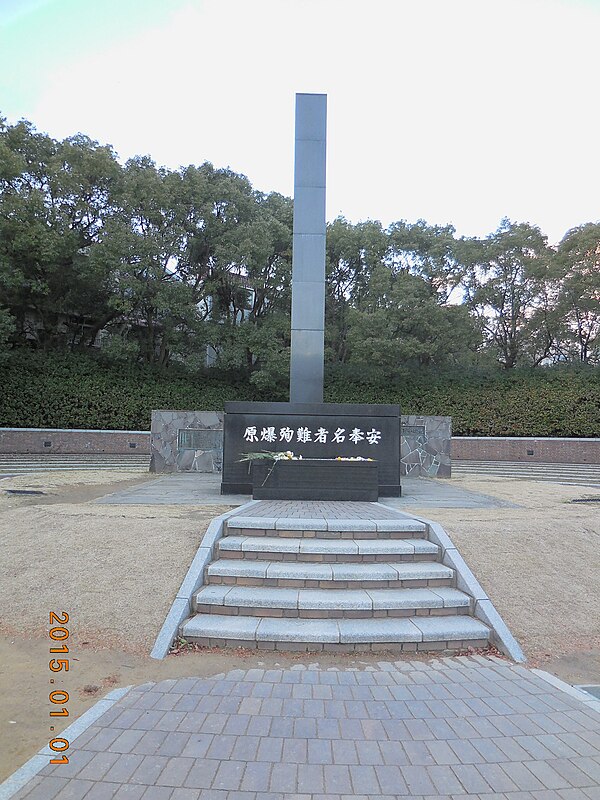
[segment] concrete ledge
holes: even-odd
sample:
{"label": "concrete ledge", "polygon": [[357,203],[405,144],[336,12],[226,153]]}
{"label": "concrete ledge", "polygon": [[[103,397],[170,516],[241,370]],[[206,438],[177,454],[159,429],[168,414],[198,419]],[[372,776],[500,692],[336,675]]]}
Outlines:
{"label": "concrete ledge", "polygon": [[491,631],[491,642],[503,653],[518,663],[523,663],[527,660],[520,646],[471,570],[442,526],[438,523],[415,515],[414,519],[426,524],[429,529],[429,538],[442,549],[442,563],[450,567],[456,571],[457,585],[459,589],[472,597],[475,601],[474,616],[490,627]]}
{"label": "concrete ledge", "polygon": [[[55,757],[59,755],[46,746],[16,771],[0,785],[0,800],[9,800],[44,768],[48,766],[50,757]],[[65,738],[70,744],[134,687],[129,686],[109,692],[105,697],[98,701],[60,734],[60,738]]]}
{"label": "concrete ledge", "polygon": [[240,507],[220,515],[211,521],[201,543],[193,559],[156,639],[149,657],[161,660],[166,657],[183,621],[192,614],[193,595],[203,583],[204,577],[204,570],[212,560],[214,544],[222,537],[225,521],[243,509],[247,509],[259,502],[252,500]]}
{"label": "concrete ledge", "polygon": [[530,670],[538,676],[560,690],[566,693],[570,696],[582,702],[589,710],[594,711],[600,714],[600,701],[596,700],[593,696],[563,681],[557,677],[545,671],[537,669]]}
{"label": "concrete ledge", "polygon": [[348,532],[354,532],[365,531],[374,532],[378,529],[375,520],[359,519],[327,519],[327,531]]}
{"label": "concrete ledge", "polygon": [[[240,509],[245,509],[249,507],[249,503],[238,508],[235,514],[227,525],[228,529],[238,528],[243,529],[275,529],[277,520],[276,518],[266,517],[244,517],[243,514],[239,514]],[[251,501],[254,504],[259,501]]]}
{"label": "concrete ledge", "polygon": [[274,527],[278,530],[287,530],[291,531],[296,530],[304,530],[323,531],[327,530],[327,523],[325,519],[321,518],[316,519],[302,518],[278,518]]}
{"label": "concrete ledge", "polygon": [[412,523],[408,520],[399,517],[398,519],[375,520],[377,531],[386,532],[393,532],[426,533],[426,525],[419,523]]}
{"label": "concrete ledge", "polygon": [[[241,529],[252,530],[250,529],[298,531],[305,530],[343,532],[375,531],[410,532],[426,532],[425,524],[411,522],[405,519],[405,515],[399,516],[403,512],[398,512],[398,519],[389,519],[381,520],[352,518],[348,519],[302,518],[244,516],[239,510],[248,508],[248,504],[240,507],[227,523],[228,530]],[[379,506],[378,502],[372,505]]]}

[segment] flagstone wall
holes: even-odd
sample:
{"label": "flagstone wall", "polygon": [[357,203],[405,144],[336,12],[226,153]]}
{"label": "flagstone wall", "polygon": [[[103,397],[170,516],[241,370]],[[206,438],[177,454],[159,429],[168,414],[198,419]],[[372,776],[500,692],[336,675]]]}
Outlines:
{"label": "flagstone wall", "polygon": [[223,412],[205,411],[184,411],[158,410],[152,412],[150,449],[151,453],[150,472],[220,472],[222,467],[223,437]]}
{"label": "flagstone wall", "polygon": [[445,416],[430,416],[402,415],[401,422],[401,474],[414,477],[418,476],[443,478],[451,476],[451,417]]}

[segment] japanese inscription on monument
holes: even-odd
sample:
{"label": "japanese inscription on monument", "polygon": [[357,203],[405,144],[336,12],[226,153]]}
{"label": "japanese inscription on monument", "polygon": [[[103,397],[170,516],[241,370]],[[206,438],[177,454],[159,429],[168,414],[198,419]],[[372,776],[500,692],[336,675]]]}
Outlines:
{"label": "japanese inscription on monument", "polygon": [[367,430],[362,430],[356,427],[350,430],[338,427],[335,431],[330,431],[320,426],[314,431],[306,427],[300,427],[295,430],[287,426],[280,427],[278,433],[275,426],[261,427],[260,432],[256,426],[248,426],[244,432],[243,438],[247,442],[265,442],[270,443],[283,442],[290,444],[294,442],[303,443],[312,441],[324,444],[330,441],[334,443],[343,443],[347,439],[355,445],[364,440],[371,445],[379,445],[381,438],[381,431],[375,429]]}

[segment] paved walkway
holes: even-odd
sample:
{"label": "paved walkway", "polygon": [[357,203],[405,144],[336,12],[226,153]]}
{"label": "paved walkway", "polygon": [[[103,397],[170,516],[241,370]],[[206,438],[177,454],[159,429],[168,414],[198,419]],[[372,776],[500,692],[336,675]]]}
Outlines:
{"label": "paved walkway", "polygon": [[[197,505],[210,504],[240,505],[252,499],[249,495],[220,495],[221,476],[216,474],[196,473],[180,473],[162,476],[138,486],[123,490],[101,498],[95,502],[106,504],[140,504],[151,505],[174,504],[193,504]],[[514,504],[477,492],[470,491],[452,485],[450,481],[421,478],[402,478],[402,498],[380,498],[379,502],[387,506],[400,510],[409,505],[418,505],[424,507],[487,508],[508,507],[515,507]]]}
{"label": "paved walkway", "polygon": [[[48,453],[42,454],[0,454],[0,478],[6,476],[34,472],[82,470],[103,470],[148,471],[150,460],[149,455],[133,452],[125,454],[84,454],[80,455]],[[490,475],[538,481],[549,481],[563,484],[600,487],[600,464],[565,464],[557,463],[454,460],[452,464],[452,471],[454,476],[469,475],[476,477]],[[205,474],[196,472],[196,476]]]}
{"label": "paved walkway", "polygon": [[379,662],[360,670],[296,664],[289,669],[238,669],[211,679],[187,678],[134,687],[71,743],[68,765],[47,766],[13,796],[19,800],[348,800],[405,798],[436,800],[467,797],[488,800],[598,800],[600,796],[600,714],[538,673],[497,659],[477,656],[421,662]]}

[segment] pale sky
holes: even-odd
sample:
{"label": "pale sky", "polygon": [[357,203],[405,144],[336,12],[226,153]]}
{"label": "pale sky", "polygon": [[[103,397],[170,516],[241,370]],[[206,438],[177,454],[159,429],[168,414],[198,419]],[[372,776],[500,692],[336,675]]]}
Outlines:
{"label": "pale sky", "polygon": [[171,168],[208,161],[247,175],[257,189],[293,195],[294,93],[328,93],[328,220],[341,214],[353,222],[366,219],[415,221],[422,217],[432,224],[453,223],[461,235],[485,235],[496,229],[502,216],[539,225],[555,244],[571,226],[600,219],[600,167],[599,150],[600,0],[240,0],[0,0],[0,113],[12,123],[24,117],[57,139],[80,132],[114,147],[122,160],[136,154],[149,154],[157,163]]}

